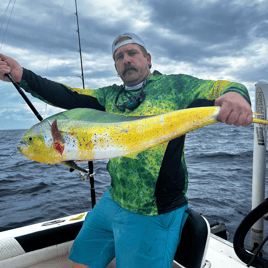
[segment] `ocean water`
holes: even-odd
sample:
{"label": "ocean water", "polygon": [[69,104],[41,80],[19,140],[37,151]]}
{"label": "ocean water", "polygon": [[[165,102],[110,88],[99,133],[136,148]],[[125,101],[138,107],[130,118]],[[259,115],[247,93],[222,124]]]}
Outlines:
{"label": "ocean water", "polygon": [[[199,129],[187,134],[185,146],[185,154],[189,175],[189,186],[188,191],[189,207],[206,216],[226,224],[228,235],[228,240],[232,242],[235,231],[244,217],[251,211],[253,143],[253,135],[254,129],[253,125],[247,128],[231,126],[219,123]],[[91,210],[90,181],[81,181],[76,172],[70,173],[67,167],[60,165],[46,165],[29,160],[18,153],[16,147],[25,130],[1,130],[0,135],[0,231],[7,230]],[[98,202],[110,184],[110,177],[106,169],[107,161],[98,161],[94,163],[96,198]],[[246,248],[249,249],[249,233],[246,240]],[[81,167],[87,168],[87,163],[79,163]],[[268,246],[264,246],[266,258],[267,256]],[[263,234],[267,235],[267,226]],[[268,197],[268,187],[265,195]]]}

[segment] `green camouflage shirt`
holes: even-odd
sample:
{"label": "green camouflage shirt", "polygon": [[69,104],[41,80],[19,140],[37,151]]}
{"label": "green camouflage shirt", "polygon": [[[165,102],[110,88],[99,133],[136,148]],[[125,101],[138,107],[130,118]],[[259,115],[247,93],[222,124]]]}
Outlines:
{"label": "green camouflage shirt", "polygon": [[[240,93],[250,104],[250,99],[246,87],[241,84],[220,80],[216,81],[210,80],[203,80],[187,75],[182,74],[176,75],[152,75],[147,80],[144,90],[146,97],[144,101],[139,107],[132,111],[126,109],[123,113],[113,104],[121,86],[114,85],[93,90],[73,88],[62,85],[71,91],[83,96],[88,95],[95,97],[98,101],[105,109],[108,113],[138,116],[156,115],[186,108],[196,99],[204,99],[211,100],[216,99],[225,93],[231,91]],[[120,157],[109,160],[107,167],[111,177],[111,185],[110,192],[112,199],[127,210],[138,214],[154,216],[159,214],[155,200],[155,191],[159,173],[168,142],[142,152],[138,155],[138,159],[134,159],[125,157]],[[186,193],[188,185],[188,175],[184,155],[182,151],[181,162],[184,170],[183,187],[182,191],[186,204],[187,202]],[[117,104],[122,104],[130,99],[132,95],[136,95],[139,91],[130,91],[124,90],[119,96]],[[33,95],[47,102],[44,98],[37,94],[27,85],[27,81],[22,81],[21,85],[29,92]]]}

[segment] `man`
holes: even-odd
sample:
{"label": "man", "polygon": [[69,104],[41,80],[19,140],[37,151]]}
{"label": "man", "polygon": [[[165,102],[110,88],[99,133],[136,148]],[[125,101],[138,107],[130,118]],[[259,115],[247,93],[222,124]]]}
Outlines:
{"label": "man", "polygon": [[[187,218],[188,201],[186,195],[188,180],[188,175],[183,152],[185,136],[183,136],[140,153],[137,159],[122,157],[111,159],[106,167],[111,175],[111,185],[99,202],[87,216],[82,228],[75,241],[71,251],[70,258],[74,263],[74,267],[106,267],[111,260],[116,256],[116,267],[134,267],[138,268],[149,267],[171,267],[174,255],[180,240],[181,231]],[[203,105],[207,106],[216,105],[222,107],[218,116],[219,121],[238,126],[249,126],[253,120],[248,91],[243,85],[226,81],[201,80],[187,75],[163,75],[157,71],[151,72],[151,55],[147,52],[145,44],[137,35],[130,33],[125,33],[116,38],[111,47],[117,73],[125,84],[121,86],[114,85],[94,90],[85,90],[73,88],[44,79],[23,68],[14,60],[0,54],[0,79],[8,81],[3,75],[10,72],[25,90],[34,96],[46,102],[62,108],[69,109],[80,107],[88,107],[113,113],[138,116],[159,114],[181,109]]]}

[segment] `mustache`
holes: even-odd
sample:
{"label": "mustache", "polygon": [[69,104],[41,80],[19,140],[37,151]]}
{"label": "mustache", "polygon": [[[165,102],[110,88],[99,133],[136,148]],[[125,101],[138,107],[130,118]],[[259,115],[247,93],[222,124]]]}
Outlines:
{"label": "mustache", "polygon": [[126,65],[124,71],[123,72],[123,76],[125,76],[126,72],[130,70],[134,70],[137,71],[137,70],[134,66],[128,65]]}

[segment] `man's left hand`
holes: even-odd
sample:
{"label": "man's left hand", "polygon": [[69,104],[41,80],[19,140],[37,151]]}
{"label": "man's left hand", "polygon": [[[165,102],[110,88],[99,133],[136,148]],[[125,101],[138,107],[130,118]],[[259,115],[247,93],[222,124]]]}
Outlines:
{"label": "man's left hand", "polygon": [[233,92],[229,92],[215,100],[215,106],[221,106],[221,108],[218,115],[218,121],[228,124],[228,125],[243,126],[245,127],[250,125],[253,121],[253,117],[251,107],[244,97],[242,97],[239,93]]}

